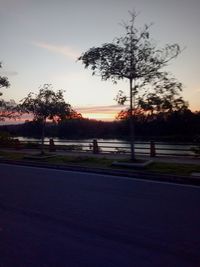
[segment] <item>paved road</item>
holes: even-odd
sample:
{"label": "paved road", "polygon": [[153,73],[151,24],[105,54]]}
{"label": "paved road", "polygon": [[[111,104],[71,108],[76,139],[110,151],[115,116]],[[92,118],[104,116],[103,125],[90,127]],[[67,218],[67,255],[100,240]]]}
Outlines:
{"label": "paved road", "polygon": [[167,267],[193,267],[200,266],[200,187],[195,187],[163,183],[140,181],[136,179],[122,178],[103,175],[64,171],[0,164],[0,267],[7,267],[103,267]]}

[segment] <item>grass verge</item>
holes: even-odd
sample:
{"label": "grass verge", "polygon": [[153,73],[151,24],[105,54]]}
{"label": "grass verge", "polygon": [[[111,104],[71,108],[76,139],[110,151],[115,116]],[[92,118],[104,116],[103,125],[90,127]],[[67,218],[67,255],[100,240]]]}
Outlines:
{"label": "grass verge", "polygon": [[[116,161],[113,159],[109,159],[105,157],[99,158],[101,157],[78,156],[64,156],[58,155],[56,156],[51,158],[41,159],[40,162],[46,162],[44,163],[63,165],[63,166],[68,164],[77,166],[76,165],[88,167],[104,168],[115,169],[115,170],[120,169],[127,170],[131,171],[135,169],[131,168],[115,166],[112,166],[113,161]],[[155,162],[150,165],[144,168],[144,170],[157,173],[173,174],[178,175],[189,175],[193,172],[200,172],[200,165],[194,164],[167,163],[162,162]],[[0,157],[3,157],[4,159],[13,160],[23,160],[26,155],[25,153],[14,152],[0,151]],[[38,161],[38,160],[31,159],[31,161],[39,162]],[[121,161],[124,162],[124,160]]]}
{"label": "grass verge", "polygon": [[9,152],[5,151],[0,151],[0,157],[5,158],[3,159],[14,160],[23,160],[25,154],[23,153],[11,152],[7,151]]}
{"label": "grass verge", "polygon": [[194,164],[189,164],[171,163],[166,163],[154,162],[149,166],[145,169],[152,172],[156,172],[163,173],[179,175],[189,175],[194,172],[200,172],[200,165]]}
{"label": "grass verge", "polygon": [[106,168],[111,167],[111,165],[113,161],[112,159],[107,159],[106,157],[100,158],[91,157],[83,156],[55,156],[57,157],[47,159],[44,161],[53,164],[59,164],[63,165],[67,164],[83,166],[92,167],[101,167]]}

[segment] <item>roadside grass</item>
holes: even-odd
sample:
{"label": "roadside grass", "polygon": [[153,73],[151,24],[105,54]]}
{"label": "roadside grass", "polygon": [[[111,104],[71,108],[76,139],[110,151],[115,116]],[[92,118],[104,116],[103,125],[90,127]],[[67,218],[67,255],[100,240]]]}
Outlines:
{"label": "roadside grass", "polygon": [[[117,159],[112,159],[104,157],[77,156],[69,156],[56,155],[53,157],[44,159],[40,159],[40,162],[43,162],[51,164],[60,165],[69,165],[90,167],[116,169],[114,170],[120,169],[132,171],[136,169],[116,166],[112,166],[112,163]],[[171,174],[180,175],[189,175],[193,172],[200,172],[200,164],[189,164],[173,163],[155,162],[142,169],[150,172]],[[10,160],[26,160],[23,158],[27,155],[26,153],[6,151],[0,151],[0,157]],[[31,159],[31,161],[35,161],[38,162],[38,160]],[[128,160],[120,160],[118,161],[124,162]],[[141,160],[137,161],[141,163]]]}
{"label": "roadside grass", "polygon": [[21,160],[23,159],[25,154],[23,153],[11,152],[7,151],[9,152],[5,151],[0,151],[0,157],[11,160]]}
{"label": "roadside grass", "polygon": [[124,163],[143,163],[147,161],[146,159],[135,159],[134,161],[129,158],[125,159],[118,159],[117,162]]}
{"label": "roadside grass", "polygon": [[109,159],[105,157],[99,158],[84,156],[55,156],[57,157],[47,159],[44,161],[53,164],[63,164],[61,165],[67,164],[84,166],[93,167],[111,167],[111,165],[113,161],[113,159]]}
{"label": "roadside grass", "polygon": [[167,174],[184,175],[189,175],[194,172],[200,172],[200,165],[194,164],[189,164],[171,163],[166,163],[154,162],[149,166],[145,169],[152,172],[167,173]]}

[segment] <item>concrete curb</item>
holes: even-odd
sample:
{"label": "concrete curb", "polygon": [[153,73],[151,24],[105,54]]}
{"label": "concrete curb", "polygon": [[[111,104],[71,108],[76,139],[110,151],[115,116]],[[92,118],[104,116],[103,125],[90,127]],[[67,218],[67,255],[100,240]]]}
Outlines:
{"label": "concrete curb", "polygon": [[200,186],[200,178],[196,177],[189,176],[185,176],[173,175],[169,174],[157,173],[141,170],[136,170],[132,171],[128,170],[114,169],[99,168],[87,167],[76,165],[67,165],[63,166],[63,165],[45,163],[29,161],[10,160],[4,159],[0,159],[0,163],[17,165],[33,167],[39,167],[43,168],[54,169],[70,171],[75,171],[93,173],[99,174],[103,174],[115,176],[134,178],[143,179],[162,182],[169,182],[183,184]]}
{"label": "concrete curb", "polygon": [[117,161],[115,161],[111,164],[114,166],[125,167],[140,169],[141,169],[153,163],[155,161],[151,160],[147,160],[143,163],[129,163]]}

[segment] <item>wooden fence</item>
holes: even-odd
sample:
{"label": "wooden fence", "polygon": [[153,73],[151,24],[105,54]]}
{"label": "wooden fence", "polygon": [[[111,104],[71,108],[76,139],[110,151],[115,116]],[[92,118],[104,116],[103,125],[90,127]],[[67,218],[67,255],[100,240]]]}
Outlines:
{"label": "wooden fence", "polygon": [[[74,140],[54,141],[53,139],[49,139],[49,141],[45,141],[45,148],[51,151],[61,150],[66,151],[88,152],[96,154],[102,153],[119,154],[130,154],[131,152],[130,147],[130,143],[125,141],[98,141],[95,139],[92,141]],[[159,156],[178,156],[182,157],[187,156],[189,157],[194,156],[199,156],[194,152],[194,148],[200,147],[196,144],[192,143],[172,143],[156,142],[151,141],[147,142],[135,142],[135,151],[136,155],[148,155],[152,157]],[[41,145],[40,146],[40,141],[31,140],[27,141],[16,141],[16,148],[18,149],[22,148],[39,149]]]}

